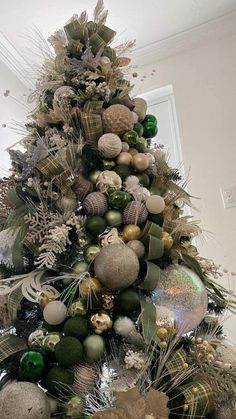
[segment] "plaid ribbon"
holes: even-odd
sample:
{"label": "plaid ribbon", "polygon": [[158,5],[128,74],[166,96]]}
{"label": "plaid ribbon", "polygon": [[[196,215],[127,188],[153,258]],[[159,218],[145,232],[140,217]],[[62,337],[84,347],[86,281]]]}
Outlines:
{"label": "plaid ribbon", "polygon": [[25,341],[22,339],[14,335],[10,334],[8,334],[0,337],[0,363],[2,362],[9,357],[23,350],[27,349],[27,345]]}
{"label": "plaid ribbon", "polygon": [[184,404],[187,404],[189,406],[188,413],[192,414],[195,418],[195,416],[201,417],[202,415],[206,415],[211,412],[214,408],[214,392],[212,388],[209,383],[203,380],[199,380],[199,381],[179,387],[180,394],[184,397]]}
{"label": "plaid ribbon", "polygon": [[170,377],[170,379],[175,378],[177,374],[183,371],[183,363],[184,365],[187,361],[187,357],[186,353],[183,349],[179,349],[179,350],[174,351],[167,360],[165,364],[165,366],[168,372],[168,374]]}
{"label": "plaid ribbon", "polygon": [[87,101],[84,106],[83,111],[81,114],[81,122],[86,140],[89,142],[97,142],[103,133],[103,128],[102,123],[101,114],[103,103],[102,101]]}
{"label": "plaid ribbon", "polygon": [[[52,179],[52,183],[58,187],[62,192],[66,192],[67,197],[68,196],[72,182],[69,178],[71,174],[69,170],[65,170],[61,164],[53,156],[49,156],[39,162],[36,167],[46,178],[50,178]],[[73,194],[72,190],[70,194]]]}

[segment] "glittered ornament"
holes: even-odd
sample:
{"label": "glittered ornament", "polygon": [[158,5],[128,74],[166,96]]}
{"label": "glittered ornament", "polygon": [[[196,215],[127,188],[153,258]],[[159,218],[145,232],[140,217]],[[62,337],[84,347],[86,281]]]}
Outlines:
{"label": "glittered ornament", "polygon": [[83,341],[88,334],[88,320],[80,316],[76,316],[69,319],[65,322],[63,330],[65,336],[72,336],[82,341]]}
{"label": "glittered ornament", "polygon": [[116,190],[120,190],[122,186],[122,181],[120,176],[114,171],[104,170],[106,171],[101,172],[97,179],[96,186],[99,191],[103,193],[108,193],[109,191]]}
{"label": "glittered ornament", "polygon": [[24,381],[22,382],[14,382],[6,386],[1,390],[0,395],[0,403],[1,419],[50,419],[51,415],[50,408],[46,395],[36,384]]}
{"label": "glittered ornament", "polygon": [[84,257],[86,261],[86,262],[90,263],[93,262],[96,257],[100,252],[101,248],[99,245],[93,244],[89,244],[84,250]]}
{"label": "glittered ornament", "polygon": [[135,253],[139,259],[143,257],[145,253],[145,249],[144,245],[141,241],[137,240],[130,240],[127,244],[127,246],[131,248]]}
{"label": "glittered ornament", "polygon": [[105,218],[106,220],[108,225],[114,227],[119,227],[122,223],[122,215],[120,211],[116,210],[110,210],[105,214]]}
{"label": "glittered ornament", "polygon": [[123,105],[119,104],[115,104],[107,108],[102,114],[102,116],[103,128],[106,133],[114,133],[118,135],[122,135],[125,131],[132,130],[134,123],[134,121],[132,113],[129,109],[129,108]]}
{"label": "glittered ornament", "polygon": [[120,165],[125,165],[129,166],[130,165],[132,160],[132,155],[131,157],[130,153],[126,152],[121,152],[118,156],[116,160],[117,164]]}
{"label": "glittered ornament", "polygon": [[135,98],[134,101],[134,106],[135,104],[134,111],[138,116],[139,121],[143,121],[146,115],[147,107],[147,102],[142,98]]}
{"label": "glittered ornament", "polygon": [[123,191],[114,191],[110,193],[109,194],[108,200],[111,207],[119,210],[125,208],[127,205],[132,199],[131,195],[127,192]]}
{"label": "glittered ornament", "polygon": [[208,299],[206,290],[201,280],[195,272],[184,266],[178,265],[170,265],[167,269],[161,270],[161,274],[157,287],[152,293],[152,300],[156,307],[161,306],[165,307],[173,312],[175,319],[177,328],[183,333],[185,333],[197,327],[203,319],[206,312]]}
{"label": "glittered ornament", "polygon": [[122,149],[122,144],[120,139],[119,136],[111,132],[110,132],[101,136],[98,141],[98,149],[102,156],[106,158],[114,158],[119,155]]}
{"label": "glittered ornament", "polygon": [[126,206],[124,211],[123,214],[123,220],[124,224],[140,224],[144,223],[147,219],[148,215],[148,212],[146,206],[143,202],[137,201],[132,201]]}
{"label": "glittered ornament", "polygon": [[163,198],[161,196],[157,195],[151,195],[146,201],[146,206],[148,211],[152,214],[158,214],[162,212],[164,210],[165,206],[165,202]]}
{"label": "glittered ornament", "polygon": [[42,348],[46,351],[53,352],[55,351],[55,347],[57,344],[61,339],[61,334],[57,332],[52,332],[45,336],[45,337],[42,342]]}
{"label": "glittered ornament", "polygon": [[50,301],[45,307],[43,313],[44,320],[49,324],[52,325],[58,325],[62,323],[65,319],[67,314],[67,309],[64,303],[60,301]]}
{"label": "glittered ornament", "polygon": [[96,237],[102,233],[103,233],[106,228],[107,224],[104,218],[100,217],[101,216],[94,215],[87,220],[85,227],[86,229],[91,235]]}
{"label": "glittered ornament", "polygon": [[95,333],[97,334],[101,334],[112,328],[112,321],[110,316],[106,313],[102,312],[103,313],[97,313],[92,315],[90,319],[91,325],[94,330]]}
{"label": "glittered ornament", "polygon": [[19,373],[21,379],[25,380],[34,381],[38,381],[42,376],[45,369],[45,365],[43,356],[41,353],[34,351],[28,351],[23,354],[20,360],[20,364]]}
{"label": "glittered ornament", "polygon": [[87,179],[83,176],[82,175],[78,175],[75,179],[73,185],[72,184],[72,189],[76,195],[79,200],[83,200],[87,195],[93,191],[93,185],[91,181]]}
{"label": "glittered ornament", "polygon": [[122,235],[124,241],[137,240],[141,235],[141,230],[137,225],[133,224],[128,224],[130,225],[126,225],[123,230]]}
{"label": "glittered ornament", "polygon": [[125,132],[125,133],[122,138],[122,140],[126,142],[130,147],[135,147],[137,142],[139,138],[138,133],[136,131],[133,130],[129,131]]}
{"label": "glittered ornament", "polygon": [[107,211],[108,207],[107,200],[104,194],[100,192],[92,192],[86,197],[82,204],[86,214],[91,215],[97,215],[101,216]]}
{"label": "glittered ornament", "polygon": [[85,316],[87,312],[87,305],[85,300],[81,298],[74,300],[69,309],[69,315],[73,317],[76,316]]}
{"label": "glittered ornament", "polygon": [[73,388],[74,388],[76,393],[88,395],[87,394],[93,391],[98,379],[98,374],[95,368],[92,366],[88,364],[82,364],[80,365],[75,367],[74,370],[74,384]]}
{"label": "glittered ornament", "polygon": [[78,395],[73,395],[64,405],[64,407],[65,417],[69,419],[69,418],[78,419],[82,419],[84,410],[85,402],[84,398],[82,396]]}
{"label": "glittered ornament", "polygon": [[55,355],[57,362],[61,365],[65,367],[69,367],[73,366],[79,362],[82,358],[83,352],[83,348],[81,343],[77,338],[69,336],[64,336],[55,347]]}
{"label": "glittered ornament", "polygon": [[143,153],[139,153],[135,155],[134,155],[132,159],[132,164],[135,169],[142,172],[143,171],[145,171],[149,166],[149,160],[147,156]]}
{"label": "glittered ornament", "polygon": [[148,139],[152,138],[156,136],[158,132],[158,129],[156,124],[152,122],[147,122],[143,124],[144,131],[143,134],[144,139],[145,138],[149,138]]}
{"label": "glittered ornament", "polygon": [[111,244],[110,246],[104,247],[96,259],[94,267],[96,276],[98,277],[103,285],[109,289],[115,289],[126,288],[132,284],[137,278],[139,270],[139,262],[137,257],[135,253],[129,248],[123,244]]}
{"label": "glittered ornament", "polygon": [[85,357],[86,361],[91,362],[95,362],[99,361],[102,357],[105,351],[105,344],[104,340],[101,336],[95,335],[90,335],[84,340],[83,344]]}
{"label": "glittered ornament", "polygon": [[[79,288],[81,296],[84,297],[88,297],[92,292],[92,294],[96,294],[102,287],[102,285],[100,281],[96,278],[86,278],[80,282]],[[99,256],[95,259],[96,262],[96,260]]]}
{"label": "glittered ornament", "polygon": [[[74,379],[73,373],[70,370],[60,366],[55,366],[49,370],[48,374],[45,381],[45,387],[48,389],[49,393],[50,393],[56,396],[60,396],[62,391],[64,390],[65,386],[69,386],[73,385]],[[31,418],[34,419],[34,417]],[[41,418],[44,419],[44,417]]]}
{"label": "glittered ornament", "polygon": [[112,310],[114,306],[114,295],[112,293],[108,293],[108,292],[104,294],[103,294],[101,298],[102,300],[102,308],[105,310]]}

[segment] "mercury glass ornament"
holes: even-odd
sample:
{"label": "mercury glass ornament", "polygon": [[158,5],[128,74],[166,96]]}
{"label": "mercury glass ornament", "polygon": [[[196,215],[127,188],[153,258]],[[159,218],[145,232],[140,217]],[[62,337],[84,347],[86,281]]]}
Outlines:
{"label": "mercury glass ornament", "polygon": [[147,219],[148,216],[148,212],[145,204],[139,201],[132,201],[126,206],[124,211],[123,214],[123,222],[126,224],[140,224],[144,223]]}
{"label": "mercury glass ornament", "polygon": [[60,340],[61,338],[61,334],[57,332],[52,332],[45,336],[45,337],[42,342],[42,346],[44,350],[48,351],[53,352],[55,351],[55,347]]}
{"label": "mercury glass ornament", "polygon": [[43,355],[40,353],[36,351],[26,351],[22,356],[20,360],[20,364],[19,373],[20,377],[24,380],[34,381],[38,381],[42,376],[45,369],[45,365]]}
{"label": "mercury glass ornament", "polygon": [[74,300],[69,309],[69,315],[73,317],[78,315],[79,316],[85,316],[87,312],[87,304],[85,300],[81,298]]}
{"label": "mercury glass ornament", "polygon": [[86,214],[91,215],[97,215],[102,216],[107,211],[108,207],[107,200],[104,194],[100,192],[93,192],[88,195],[87,195],[82,204]]}
{"label": "mercury glass ornament", "polygon": [[112,105],[105,110],[102,114],[102,116],[103,128],[106,133],[114,133],[118,135],[122,135],[125,131],[132,130],[132,129],[134,125],[134,121],[132,113],[129,109],[129,108],[123,105],[119,104],[114,104],[116,105]]}
{"label": "mercury glass ornament", "polygon": [[206,290],[201,280],[195,272],[184,266],[180,265],[170,265],[167,269],[161,270],[161,274],[157,288],[153,291],[151,296],[153,304],[158,308],[158,306],[162,306],[170,310],[174,313],[176,325],[177,329],[182,333],[185,333],[197,327],[204,318],[207,308],[208,299]]}
{"label": "mercury glass ornament", "polygon": [[128,144],[130,146],[135,147],[136,144],[139,138],[138,133],[136,131],[132,130],[131,131],[127,131],[123,136],[122,140]]}
{"label": "mercury glass ornament", "polygon": [[103,157],[108,158],[113,158],[117,157],[120,153],[122,149],[122,144],[120,139],[118,135],[111,133],[106,133],[99,138],[97,146],[99,151]]}
{"label": "mercury glass ornament", "polygon": [[86,262],[90,263],[93,262],[96,257],[100,252],[101,251],[101,247],[99,245],[93,244],[89,244],[84,250],[84,257],[86,261]]}
{"label": "mercury glass ornament", "polygon": [[97,313],[92,315],[90,319],[90,321],[95,333],[97,334],[101,334],[106,331],[112,328],[112,325],[113,323],[110,316],[106,313],[102,312],[103,313]]}
{"label": "mercury glass ornament", "polygon": [[85,402],[83,397],[78,395],[75,395],[69,400],[65,403],[64,407],[65,415],[66,418],[77,419],[82,419],[83,415]]}
{"label": "mercury glass ornament", "polygon": [[59,107],[63,101],[69,100],[75,96],[75,93],[73,89],[69,86],[62,86],[58,88],[57,88],[54,94],[54,100]]}

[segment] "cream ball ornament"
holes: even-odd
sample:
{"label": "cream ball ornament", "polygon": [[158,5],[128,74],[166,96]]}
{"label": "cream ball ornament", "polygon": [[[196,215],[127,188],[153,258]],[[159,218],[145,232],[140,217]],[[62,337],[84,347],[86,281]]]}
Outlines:
{"label": "cream ball ornament", "polygon": [[134,120],[133,115],[129,108],[121,104],[114,104],[109,107],[103,112],[102,116],[103,128],[106,133],[113,133],[119,135],[123,135],[125,131],[127,131],[132,130],[132,129],[134,125]]}
{"label": "cream ball ornament", "polygon": [[118,135],[109,132],[101,136],[98,141],[98,149],[102,156],[108,158],[113,158],[117,157],[120,153],[122,149],[122,143]]}
{"label": "cream ball ornament", "polygon": [[63,302],[59,301],[55,300],[57,301],[52,301],[48,303],[45,307],[43,311],[43,315],[44,319],[48,324],[53,325],[58,325],[62,323],[66,318],[67,314],[67,310],[66,306]]}
{"label": "cream ball ornament", "polygon": [[147,156],[143,153],[138,153],[134,155],[132,159],[132,164],[135,169],[142,172],[143,171],[145,171],[149,166],[149,160]]}
{"label": "cream ball ornament", "polygon": [[148,197],[146,201],[146,207],[148,211],[152,214],[157,214],[162,213],[165,207],[165,202],[163,198],[161,196],[157,195],[152,195]]}
{"label": "cream ball ornament", "polygon": [[95,260],[95,264],[94,267],[96,276],[99,277],[100,281],[106,288],[111,289],[117,289],[126,288],[130,286],[137,278],[139,271],[139,262],[135,252],[124,244],[112,244],[103,248],[98,256]]}
{"label": "cream ball ornament", "polygon": [[135,98],[134,101],[134,106],[135,104],[134,111],[138,116],[138,120],[140,121],[143,121],[146,115],[147,107],[147,102],[142,98]]}
{"label": "cream ball ornament", "polygon": [[131,154],[127,152],[123,151],[125,152],[121,152],[118,156],[116,160],[116,163],[119,165],[125,165],[129,166],[131,164],[132,158]]}

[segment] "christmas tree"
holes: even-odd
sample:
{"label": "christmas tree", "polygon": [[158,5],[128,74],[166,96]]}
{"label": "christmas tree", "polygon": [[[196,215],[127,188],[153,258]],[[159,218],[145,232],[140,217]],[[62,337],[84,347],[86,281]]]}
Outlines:
{"label": "christmas tree", "polygon": [[99,0],[95,9],[93,21],[89,20],[86,12],[74,17],[48,40],[53,48],[44,64],[33,96],[37,104],[26,125],[27,134],[21,142],[25,149],[9,149],[12,165],[11,177],[1,179],[1,219],[0,246],[1,266],[0,306],[1,312],[0,358],[1,383],[0,406],[2,419],[92,418],[97,419],[235,418],[236,367],[234,350],[224,337],[219,316],[226,310],[235,311],[236,299],[216,280],[223,275],[218,265],[200,256],[193,241],[201,232],[201,228],[184,210],[185,205],[192,207],[192,199],[183,187],[185,183],[179,171],[170,167],[162,146],[151,142],[158,132],[157,118],[147,113],[147,103],[141,98],[131,98],[132,77],[126,78],[131,60],[125,55],[132,46],[132,42],[114,48],[110,45],[116,34],[106,24],[107,12]]}

